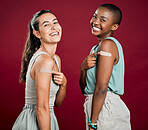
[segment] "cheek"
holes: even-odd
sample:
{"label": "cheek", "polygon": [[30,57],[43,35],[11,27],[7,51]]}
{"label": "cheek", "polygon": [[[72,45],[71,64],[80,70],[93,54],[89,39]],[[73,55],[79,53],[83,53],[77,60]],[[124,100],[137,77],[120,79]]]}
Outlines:
{"label": "cheek", "polygon": [[61,31],[62,31],[62,27],[59,25],[57,25],[57,28]]}
{"label": "cheek", "polygon": [[104,28],[106,27],[105,24],[101,24],[101,27]]}
{"label": "cheek", "polygon": [[92,18],[90,21],[91,26],[93,24],[94,20]]}
{"label": "cheek", "polygon": [[62,32],[62,28],[60,26],[59,28],[60,32]]}
{"label": "cheek", "polygon": [[102,28],[107,29],[109,28],[109,25],[105,23],[102,23],[101,26]]}
{"label": "cheek", "polygon": [[49,35],[49,33],[47,32],[45,32],[45,30],[41,32],[40,31],[40,35],[42,39],[46,39]]}
{"label": "cheek", "polygon": [[40,29],[40,33],[45,34],[47,32],[48,32],[49,29],[47,27],[45,28],[46,27]]}
{"label": "cheek", "polygon": [[57,29],[61,32],[59,33],[62,34],[62,27],[59,25],[57,25]]}

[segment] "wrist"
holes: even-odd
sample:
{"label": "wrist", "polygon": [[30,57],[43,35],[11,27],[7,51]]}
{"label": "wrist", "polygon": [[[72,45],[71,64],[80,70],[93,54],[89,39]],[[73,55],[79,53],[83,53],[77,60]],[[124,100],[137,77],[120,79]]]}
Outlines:
{"label": "wrist", "polygon": [[67,80],[62,84],[60,85],[64,87],[67,86]]}
{"label": "wrist", "polygon": [[[92,125],[97,126],[97,125],[96,121],[95,123],[92,123]],[[91,126],[90,122],[89,124],[88,122],[88,126]]]}
{"label": "wrist", "polygon": [[81,71],[86,71],[86,68],[85,68],[81,66]]}
{"label": "wrist", "polygon": [[81,65],[81,70],[84,71],[86,70],[86,64],[85,66],[84,61]]}
{"label": "wrist", "polygon": [[97,122],[93,123],[92,123],[90,119],[88,119],[88,127],[89,125],[92,129],[96,130],[97,128]]}

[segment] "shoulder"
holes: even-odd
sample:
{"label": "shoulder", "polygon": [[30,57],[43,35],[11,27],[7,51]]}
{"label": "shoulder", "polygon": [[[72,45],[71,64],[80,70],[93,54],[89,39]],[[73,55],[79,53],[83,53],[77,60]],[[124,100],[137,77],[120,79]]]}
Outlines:
{"label": "shoulder", "polygon": [[52,68],[54,65],[54,63],[53,59],[49,56],[45,54],[41,54],[43,55],[39,55],[36,60],[35,62],[36,66],[40,67],[38,68],[45,67]]}
{"label": "shoulder", "polygon": [[101,50],[108,51],[114,51],[112,50],[116,49],[116,45],[114,41],[110,39],[105,39],[100,43],[99,47],[99,51],[101,48]]}

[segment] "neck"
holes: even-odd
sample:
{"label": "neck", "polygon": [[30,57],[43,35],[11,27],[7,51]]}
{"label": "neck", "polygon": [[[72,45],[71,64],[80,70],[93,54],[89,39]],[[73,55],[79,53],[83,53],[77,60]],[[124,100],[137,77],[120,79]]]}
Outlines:
{"label": "neck", "polygon": [[102,36],[97,36],[100,43],[103,39],[104,39],[108,37],[112,37],[113,36],[113,32],[112,31],[106,35]]}
{"label": "neck", "polygon": [[42,43],[41,46],[41,50],[45,52],[51,56],[51,58],[53,58],[55,54],[57,46],[57,43],[53,44],[46,44]]}

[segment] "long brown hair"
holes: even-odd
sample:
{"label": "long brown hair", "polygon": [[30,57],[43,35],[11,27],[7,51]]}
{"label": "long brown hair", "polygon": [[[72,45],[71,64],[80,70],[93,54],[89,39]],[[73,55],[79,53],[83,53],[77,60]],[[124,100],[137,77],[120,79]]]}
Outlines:
{"label": "long brown hair", "polygon": [[21,83],[26,81],[26,75],[29,63],[31,58],[35,52],[39,49],[41,44],[40,39],[39,39],[33,34],[33,30],[39,31],[39,26],[38,17],[42,15],[43,14],[47,13],[51,13],[54,14],[49,10],[42,10],[33,15],[33,17],[31,21],[29,22],[28,27],[28,34],[25,46],[22,57],[21,65],[21,69],[19,82]]}

